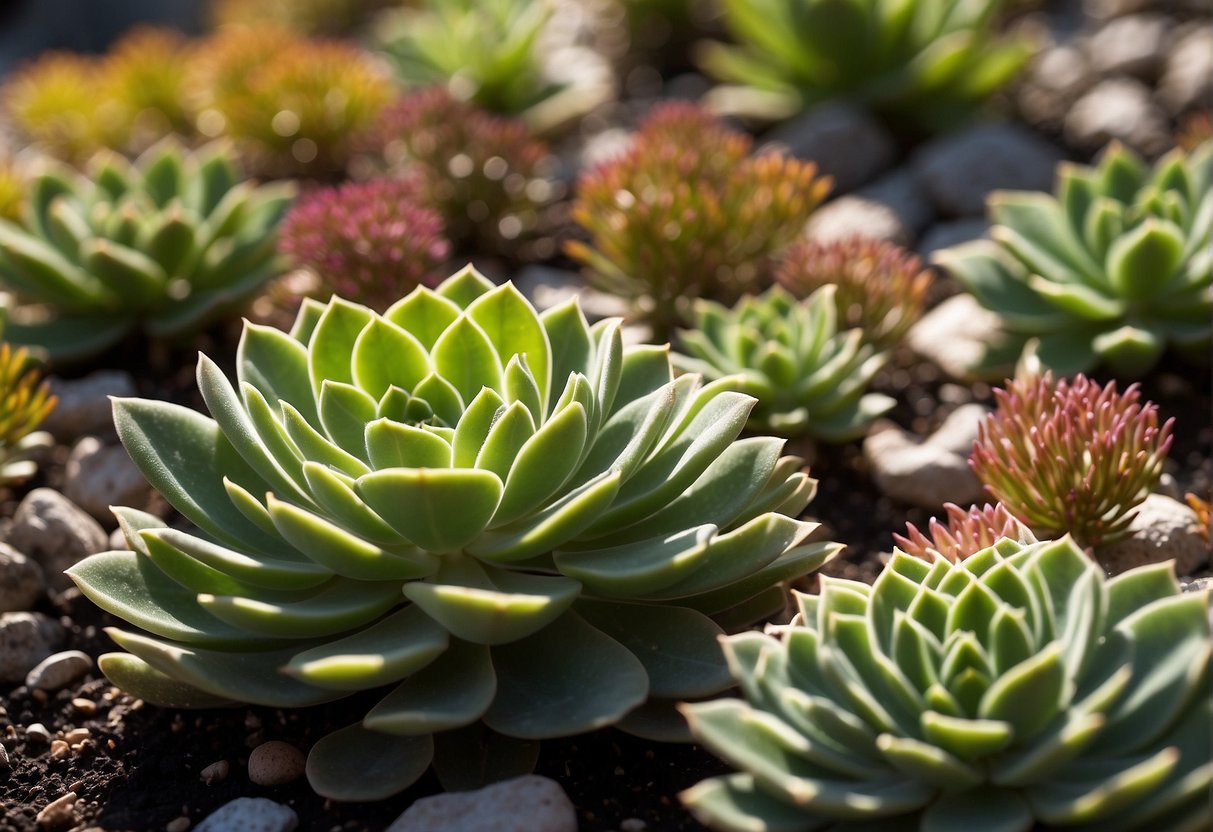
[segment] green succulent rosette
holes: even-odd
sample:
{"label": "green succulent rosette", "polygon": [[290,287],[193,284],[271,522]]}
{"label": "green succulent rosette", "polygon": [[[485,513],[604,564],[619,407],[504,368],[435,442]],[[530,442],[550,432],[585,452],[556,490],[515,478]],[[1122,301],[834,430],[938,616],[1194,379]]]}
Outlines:
{"label": "green succulent rosette", "polygon": [[992,241],[977,241],[942,252],[936,257],[983,305],[1002,317],[1005,341],[992,345],[979,372],[998,378],[1014,365],[1028,339],[1039,339],[1038,357],[1044,365],[1066,376],[1102,365],[1121,375],[1139,377],[1153,367],[1169,344],[1206,361],[1213,334],[1213,145],[1209,141],[1187,154],[1177,148],[1149,169],[1133,152],[1114,142],[1093,168],[1065,163],[1059,168],[1057,196],[1035,192],[995,192],[988,201]]}
{"label": "green succulent rosette", "polygon": [[887,356],[866,342],[860,329],[838,332],[835,287],[828,284],[799,302],[782,287],[774,287],[759,297],[746,296],[732,310],[712,301],[696,300],[694,307],[695,328],[678,333],[686,354],[674,355],[678,368],[714,379],[737,376],[742,390],[758,399],[750,420],[750,428],[790,437],[805,436],[829,442],[845,441],[862,434],[871,421],[894,405],[890,397],[865,391]]}
{"label": "green succulent rosette", "polygon": [[741,772],[706,780],[681,795],[694,814],[714,829],[813,832],[817,830],[912,830],[942,832],[1054,830],[1199,832],[1213,824],[1213,706],[1209,593],[1181,593],[1169,563],[1144,566],[1110,579],[1070,539],[1022,544],[1006,539],[955,564],[939,557],[933,564],[897,551],[873,585],[823,577],[820,595],[795,594],[801,610],[789,626],[728,637],[725,652],[746,701],[731,699],[686,706],[685,711],[697,739]]}
{"label": "green succulent rosette", "polygon": [[236,701],[283,707],[311,705],[382,687],[384,696],[359,723],[322,739],[311,750],[307,773],[316,791],[342,800],[378,800],[406,787],[432,764],[451,788],[529,769],[539,741],[616,724],[639,734],[673,739],[686,733],[673,701],[712,695],[731,684],[717,637],[783,609],[783,581],[810,572],[840,549],[835,543],[803,543],[816,524],[796,520],[816,486],[777,438],[738,439],[754,400],[722,383],[704,385],[694,376],[673,377],[667,347],[622,347],[618,319],[589,326],[573,300],[539,315],[510,283],[498,288],[469,268],[431,290],[421,286],[381,315],[343,300],[305,303],[290,334],[248,323],[238,350],[235,386],[205,355],[199,359],[198,384],[213,419],[178,405],[128,398],[114,404],[119,437],[148,479],[197,529],[181,532],[130,508],[116,510],[132,550],[94,555],[69,571],[86,596],[134,627],[110,632],[126,652],[102,656],[100,666],[114,683],[153,703],[191,707]]}
{"label": "green succulent rosette", "polygon": [[31,181],[26,202],[24,227],[0,220],[0,280],[22,303],[11,311],[4,337],[59,362],[82,358],[114,345],[137,328],[158,339],[186,335],[233,312],[276,273],[275,230],[295,191],[288,182],[259,186],[242,180],[232,151],[220,143],[192,153],[170,139],[148,150],[133,164],[108,150],[93,158],[86,176],[62,167],[50,167]]}

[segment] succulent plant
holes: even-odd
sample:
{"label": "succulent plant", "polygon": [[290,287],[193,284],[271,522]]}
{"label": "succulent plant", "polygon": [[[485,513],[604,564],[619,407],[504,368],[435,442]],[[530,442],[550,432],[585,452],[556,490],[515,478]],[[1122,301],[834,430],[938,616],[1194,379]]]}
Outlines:
{"label": "succulent plant", "polygon": [[588,266],[591,279],[605,290],[633,301],[637,315],[650,323],[660,338],[690,318],[691,300],[702,297],[730,304],[769,283],[772,256],[799,236],[809,215],[824,198],[830,186],[829,178],[816,176],[816,166],[774,152],[751,156],[751,137],[728,128],[703,108],[686,102],[671,102],[653,108],[626,152],[584,173],[578,183],[572,217],[589,233],[590,242],[571,241],[567,253]]}
{"label": "succulent plant", "polygon": [[82,162],[102,147],[120,147],[125,141],[125,113],[97,94],[95,83],[100,71],[96,59],[68,52],[47,52],[15,71],[3,86],[4,109],[16,130],[56,157],[71,162]]}
{"label": "succulent plant", "polygon": [[371,10],[388,4],[392,0],[261,0],[251,3],[246,0],[211,0],[209,12],[210,20],[215,27],[242,26],[251,28],[282,27],[306,35],[318,35],[337,36],[349,33],[360,25]]}
{"label": "succulent plant", "polygon": [[492,115],[474,104],[454,99],[444,87],[432,87],[409,92],[387,107],[362,142],[374,165],[421,177],[427,202],[444,216],[448,235],[461,246],[474,251],[516,256],[529,252],[541,227],[541,210],[559,193],[554,174],[556,159],[520,120]]}
{"label": "succulent plant", "polygon": [[890,242],[858,236],[836,241],[801,241],[788,248],[781,257],[776,275],[777,280],[797,297],[804,297],[824,285],[836,285],[835,299],[841,328],[860,328],[866,340],[882,350],[896,346],[921,315],[932,275],[914,254]]}
{"label": "succulent plant", "polygon": [[1204,498],[1197,494],[1189,492],[1185,494],[1185,503],[1195,512],[1200,528],[1201,535],[1208,541],[1213,537],[1213,514],[1209,500]]}
{"label": "succulent plant", "polygon": [[930,562],[940,558],[955,562],[988,548],[1004,537],[1024,544],[1037,542],[1035,536],[1000,503],[973,506],[966,510],[952,503],[945,503],[946,525],[931,517],[926,535],[912,524],[907,522],[907,535],[894,534],[893,538],[901,551]]}
{"label": "succulent plant", "polygon": [[774,101],[764,102],[763,108],[788,114],[830,99],[847,98],[871,107],[907,130],[933,132],[945,129],[968,116],[990,95],[1011,82],[1035,51],[1023,37],[998,38],[993,29],[1003,0],[977,0],[965,4],[940,0],[888,2],[884,0],[722,0],[723,22],[739,45],[708,44],[701,54],[701,65],[717,78],[749,88]]}
{"label": "succulent plant", "polygon": [[932,563],[896,551],[874,585],[823,577],[820,595],[795,594],[800,610],[790,626],[728,637],[724,649],[744,697],[691,705],[684,709],[697,740],[741,771],[704,781],[681,795],[694,814],[715,830],[912,830],[947,832],[1075,829],[1104,832],[1197,832],[1213,825],[1209,794],[1213,779],[1213,702],[1208,592],[1180,593],[1169,563],[1140,567],[1109,580],[1069,539],[1023,544],[1006,539],[955,564],[941,558]]}
{"label": "succulent plant", "polygon": [[22,222],[22,216],[29,183],[29,177],[16,160],[0,153],[0,219],[18,223]]}
{"label": "succulent plant", "polygon": [[992,241],[979,241],[941,252],[937,260],[956,276],[983,305],[1001,315],[1009,348],[992,350],[984,364],[999,371],[1014,360],[1027,339],[1039,339],[1038,358],[1063,376],[1104,365],[1121,375],[1138,376],[1153,366],[1169,344],[1207,357],[1213,329],[1213,143],[1206,143],[1188,155],[1178,150],[1165,155],[1150,171],[1134,153],[1118,144],[1110,145],[1094,168],[1065,163],[1059,168],[1057,196],[1034,192],[996,192],[988,200]]}
{"label": "succulent plant", "polygon": [[171,140],[151,148],[133,164],[107,151],[94,158],[89,175],[50,168],[34,178],[29,187],[25,228],[0,221],[0,279],[26,304],[15,309],[4,333],[9,340],[42,350],[53,360],[72,360],[103,350],[139,327],[150,336],[168,338],[193,331],[228,313],[260,287],[275,272],[275,228],[294,191],[287,183],[257,187],[241,180],[230,151],[219,144],[190,154]]}
{"label": "succulent plant", "polygon": [[538,739],[575,734],[618,722],[645,735],[678,735],[672,699],[707,696],[729,684],[716,636],[783,609],[783,581],[810,571],[841,548],[832,543],[801,544],[814,525],[796,520],[816,485],[775,438],[737,439],[754,400],[688,375],[673,380],[666,347],[623,347],[617,318],[589,327],[574,300],[538,315],[511,284],[495,287],[469,267],[431,290],[420,286],[382,315],[343,300],[305,301],[291,333],[247,324],[237,355],[237,387],[205,356],[199,357],[198,382],[213,419],[173,404],[124,398],[114,405],[119,436],[146,477],[199,531],[177,531],[140,512],[117,510],[133,551],[95,555],[69,570],[87,597],[136,628],[110,631],[125,652],[101,657],[100,667],[115,683],[153,703],[200,706],[233,700],[285,707],[312,704],[395,684],[363,720],[317,742],[309,756],[308,778],[319,793],[352,801],[394,794],[433,765],[447,785],[529,769]]}
{"label": "succulent plant", "polygon": [[1137,384],[1119,394],[1114,381],[1103,387],[1083,375],[1055,382],[1051,373],[1026,372],[995,392],[997,407],[980,426],[969,464],[992,496],[1041,537],[1055,537],[1069,532],[1081,544],[1094,547],[1124,537],[1139,505],[1158,482],[1171,441],[1172,418],[1159,427],[1158,408],[1152,402],[1141,403]]}
{"label": "succulent plant", "polygon": [[58,399],[51,394],[47,383],[42,380],[39,372],[31,367],[27,349],[14,349],[7,343],[0,343],[0,485],[7,485],[25,480],[36,471],[37,463],[27,457],[32,450],[53,444],[49,434],[37,430],[38,426],[55,407]]}
{"label": "succulent plant", "polygon": [[681,369],[712,379],[739,376],[741,389],[758,400],[749,422],[752,428],[791,437],[805,435],[824,441],[845,441],[862,433],[870,421],[895,404],[888,396],[866,392],[866,388],[886,357],[863,342],[861,330],[838,331],[834,286],[825,286],[799,302],[779,286],[758,297],[746,297],[732,310],[714,302],[701,300],[695,303],[696,328],[680,331],[681,342],[688,355],[675,355],[675,364]]}
{"label": "succulent plant", "polygon": [[344,41],[303,38],[283,29],[232,27],[202,42],[192,63],[190,85],[198,112],[198,130],[209,137],[227,136],[237,141],[249,164],[260,173],[331,177],[344,169],[356,135],[370,126],[391,96],[390,80],[373,58]]}
{"label": "succulent plant", "polygon": [[441,269],[450,254],[450,245],[443,233],[442,218],[424,204],[421,183],[415,178],[383,179],[318,190],[301,197],[282,223],[279,247],[296,265],[308,268],[322,281],[322,289],[381,311],[419,285],[436,285],[442,277]]}
{"label": "succulent plant", "polygon": [[139,153],[173,132],[184,137],[194,135],[193,114],[186,92],[186,81],[193,45],[181,34],[172,30],[138,26],[122,37],[108,52],[100,69],[102,94],[123,110],[126,121],[124,146],[116,149]]}

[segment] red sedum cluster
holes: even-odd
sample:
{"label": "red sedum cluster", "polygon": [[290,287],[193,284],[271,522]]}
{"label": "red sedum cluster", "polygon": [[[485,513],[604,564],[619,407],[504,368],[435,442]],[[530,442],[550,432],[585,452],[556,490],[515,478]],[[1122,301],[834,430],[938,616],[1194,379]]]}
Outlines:
{"label": "red sedum cluster", "polygon": [[932,516],[926,535],[909,522],[906,535],[893,534],[893,538],[900,550],[930,562],[942,558],[954,563],[989,547],[1002,538],[1008,538],[1024,544],[1036,541],[1034,535],[1015,518],[1001,503],[972,506],[966,510],[952,503],[945,503],[946,525]]}

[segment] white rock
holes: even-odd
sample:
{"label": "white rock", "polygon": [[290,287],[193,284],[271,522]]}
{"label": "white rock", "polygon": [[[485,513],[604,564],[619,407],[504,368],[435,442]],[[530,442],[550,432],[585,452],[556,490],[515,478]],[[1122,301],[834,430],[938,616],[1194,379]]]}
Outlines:
{"label": "white rock", "polygon": [[248,761],[248,776],[253,783],[264,786],[274,786],[281,785],[294,781],[304,773],[306,759],[300,750],[284,741],[272,740],[260,744],[251,752]]}
{"label": "white rock", "polygon": [[1061,150],[1020,125],[987,123],[931,140],[916,151],[911,161],[913,170],[932,197],[939,212],[946,216],[984,217],[986,196],[995,189],[1051,190],[1055,165],[1064,158]]}
{"label": "white rock", "polygon": [[387,832],[577,832],[576,809],[558,784],[547,778],[534,775],[527,775],[470,792],[443,794],[418,800],[388,828]]}
{"label": "white rock", "polygon": [[1185,504],[1165,495],[1153,493],[1139,506],[1136,516],[1129,527],[1130,536],[1120,541],[1097,548],[1096,557],[1110,573],[1116,574],[1137,566],[1169,560],[1175,561],[1176,575],[1189,576],[1210,559],[1210,544],[1201,533],[1201,524],[1195,512]]}
{"label": "white rock", "polygon": [[947,299],[924,315],[907,333],[906,343],[919,355],[933,362],[952,378],[966,380],[974,376],[974,369],[982,359],[988,346],[999,339],[1001,331],[1001,320],[997,314],[981,306],[971,294],[963,293]]}
{"label": "white rock", "polygon": [[85,675],[94,666],[91,657],[81,651],[75,650],[56,653],[44,659],[29,671],[25,679],[26,686],[32,689],[55,691],[65,687]]}
{"label": "white rock", "polygon": [[589,286],[584,278],[576,272],[539,265],[530,265],[521,269],[513,279],[515,286],[541,311],[561,304],[572,298],[577,298],[584,313],[591,319],[619,316],[626,316],[630,311],[627,302],[619,297],[599,291]]}
{"label": "white rock", "polygon": [[242,797],[229,802],[212,813],[195,827],[195,832],[291,832],[297,828],[299,821],[296,812],[288,807],[265,798]]}
{"label": "white rock", "polygon": [[970,404],[959,408],[951,414],[933,435],[923,438],[902,429],[890,421],[881,420],[874,424],[864,442],[863,449],[875,482],[883,493],[899,501],[931,509],[939,509],[946,501],[964,506],[981,501],[985,493],[980,482],[970,469],[967,461],[978,426],[987,411],[982,405]]}
{"label": "white rock", "polygon": [[32,667],[47,656],[63,641],[63,631],[61,625],[41,613],[21,612],[8,612],[0,614],[0,684],[21,684]]}
{"label": "white rock", "polygon": [[1019,105],[1030,123],[1055,128],[1060,125],[1073,101],[1095,82],[1088,62],[1083,50],[1072,44],[1067,43],[1044,49],[1033,62],[1027,72],[1027,77],[1017,92]]}
{"label": "white rock", "polygon": [[29,610],[45,591],[45,580],[42,569],[38,564],[7,544],[0,543],[0,612]]}
{"label": "white rock", "polygon": [[1086,50],[1092,69],[1101,75],[1124,74],[1148,79],[1155,75],[1165,55],[1166,40],[1172,24],[1166,16],[1155,14],[1138,14],[1118,18],[1105,24],[1086,41]]}
{"label": "white rock", "polygon": [[29,557],[39,562],[44,569],[51,587],[62,590],[72,585],[63,571],[89,555],[107,550],[108,538],[103,528],[90,516],[57,491],[47,488],[39,488],[30,492],[22,501],[16,510],[8,537],[8,542]]}
{"label": "white rock", "polygon": [[55,377],[49,379],[51,390],[58,398],[58,403],[42,425],[42,429],[49,431],[61,442],[70,442],[81,436],[88,435],[115,436],[110,396],[126,397],[136,395],[136,389],[133,378],[128,372],[114,370],[101,370],[80,379],[66,380]]}
{"label": "white rock", "polygon": [[144,509],[149,499],[151,488],[122,445],[104,445],[96,436],[81,437],[72,449],[66,464],[64,493],[66,497],[104,525],[113,526],[116,521],[109,507],[115,505]]}
{"label": "white rock", "polygon": [[1213,30],[1206,21],[1180,36],[1170,51],[1159,86],[1159,94],[1174,114],[1199,105],[1203,102],[1206,108],[1213,102]]}
{"label": "white rock", "polygon": [[896,146],[891,136],[878,120],[864,110],[847,104],[822,104],[786,122],[765,136],[765,142],[785,149],[794,156],[816,163],[820,173],[829,175],[834,179],[833,194],[844,194],[865,183],[889,167],[896,155]]}
{"label": "white rock", "polygon": [[910,231],[893,209],[883,203],[856,195],[847,195],[831,201],[816,210],[809,219],[805,231],[805,238],[821,242],[833,242],[858,235],[908,245],[911,240]]}
{"label": "white rock", "polygon": [[1119,140],[1141,152],[1152,155],[1165,149],[1170,140],[1165,117],[1153,100],[1152,91],[1139,81],[1127,78],[1114,78],[1100,82],[1074,103],[1065,117],[1064,130],[1067,140],[1076,146],[1093,151],[1102,147],[1112,140]]}

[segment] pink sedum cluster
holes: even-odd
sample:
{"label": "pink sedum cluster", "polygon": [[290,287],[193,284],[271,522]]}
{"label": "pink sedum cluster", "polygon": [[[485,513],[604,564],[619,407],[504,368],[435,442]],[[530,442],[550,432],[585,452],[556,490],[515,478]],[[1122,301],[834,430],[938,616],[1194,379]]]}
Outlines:
{"label": "pink sedum cluster", "polygon": [[1000,504],[973,506],[966,510],[952,503],[945,503],[946,524],[932,516],[926,534],[908,522],[906,535],[893,534],[893,538],[900,550],[930,562],[942,558],[954,563],[988,548],[1004,537],[1024,544],[1036,542],[1035,536]]}

